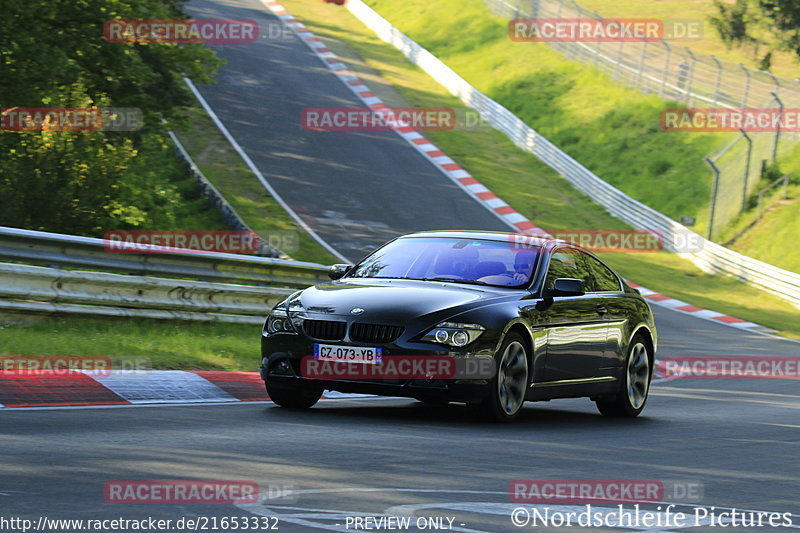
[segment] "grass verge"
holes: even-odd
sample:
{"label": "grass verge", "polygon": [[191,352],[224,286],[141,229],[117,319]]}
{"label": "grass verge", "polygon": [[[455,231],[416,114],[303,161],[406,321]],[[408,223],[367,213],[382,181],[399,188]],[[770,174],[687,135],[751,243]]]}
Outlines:
{"label": "grass verge", "polygon": [[295,259],[326,264],[336,263],[337,259],[320,246],[308,233],[301,229],[281,206],[271,197],[202,108],[198,106],[187,109],[189,126],[182,130],[176,131],[176,135],[205,176],[212,182],[250,228],[263,237],[268,236],[278,237],[276,242],[280,242],[285,233],[289,232],[295,237],[284,241],[296,243],[296,247],[282,250]]}
{"label": "grass verge", "polygon": [[257,371],[260,361],[260,326],[254,325],[153,320],[147,319],[94,319],[69,317],[59,318],[45,318],[24,322],[0,317],[0,355],[60,355],[126,357],[145,358],[154,369]]}
{"label": "grass verge", "polygon": [[732,135],[713,133],[678,134],[662,131],[660,125],[661,111],[676,105],[616,83],[607,75],[587,65],[567,59],[544,43],[513,42],[508,38],[507,20],[491,14],[483,3],[466,0],[443,0],[433,3],[420,0],[368,0],[370,4],[387,19],[438,57],[475,87],[507,108],[606,181],[640,201],[674,218],[684,215],[696,216],[707,203],[710,193],[711,175],[703,158]]}

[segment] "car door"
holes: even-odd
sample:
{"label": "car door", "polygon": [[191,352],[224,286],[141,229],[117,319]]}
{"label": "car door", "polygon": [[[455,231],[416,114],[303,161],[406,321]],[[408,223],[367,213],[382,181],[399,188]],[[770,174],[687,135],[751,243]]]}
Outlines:
{"label": "car door", "polygon": [[551,253],[545,283],[545,291],[553,287],[554,280],[558,278],[576,278],[584,280],[584,295],[576,296],[555,296],[545,299],[542,307],[543,313],[542,317],[547,333],[544,381],[558,381],[590,378],[597,375],[602,365],[607,337],[607,323],[602,296],[595,291],[595,281],[585,259],[585,254],[573,248],[564,247],[556,249]]}
{"label": "car door", "polygon": [[613,271],[598,259],[590,254],[584,254],[586,264],[594,279],[594,288],[602,306],[606,309],[607,333],[607,338],[604,351],[604,360],[602,367],[616,367],[622,365],[623,353],[625,346],[625,336],[627,317],[635,312],[629,299],[623,298],[622,281]]}

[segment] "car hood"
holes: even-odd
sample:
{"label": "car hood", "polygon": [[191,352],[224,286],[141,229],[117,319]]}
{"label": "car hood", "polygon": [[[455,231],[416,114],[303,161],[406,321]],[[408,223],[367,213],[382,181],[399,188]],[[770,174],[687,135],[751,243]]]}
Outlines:
{"label": "car hood", "polygon": [[[512,297],[517,291],[507,289],[438,282],[389,279],[347,279],[326,283],[305,289],[300,295],[300,302],[309,315],[331,315],[357,319],[359,322],[396,323],[437,314],[443,312],[450,315],[482,305],[489,300]],[[352,313],[355,308],[364,311]]]}

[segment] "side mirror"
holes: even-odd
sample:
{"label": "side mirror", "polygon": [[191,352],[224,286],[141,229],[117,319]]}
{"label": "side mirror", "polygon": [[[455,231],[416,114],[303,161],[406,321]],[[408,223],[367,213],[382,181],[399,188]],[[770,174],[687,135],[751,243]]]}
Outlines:
{"label": "side mirror", "polygon": [[331,280],[337,280],[341,278],[351,269],[353,265],[345,264],[335,264],[330,267],[328,274]]}
{"label": "side mirror", "polygon": [[547,296],[551,297],[556,296],[580,296],[586,293],[583,288],[583,280],[574,278],[557,278],[554,282],[553,288],[547,291]]}

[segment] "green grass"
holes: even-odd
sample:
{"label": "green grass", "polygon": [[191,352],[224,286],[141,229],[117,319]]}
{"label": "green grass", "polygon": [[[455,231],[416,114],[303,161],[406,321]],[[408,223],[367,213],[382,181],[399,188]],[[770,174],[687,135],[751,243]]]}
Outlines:
{"label": "green grass", "polygon": [[602,254],[602,258],[627,279],[635,282],[655,291],[700,307],[706,308],[760,324],[776,330],[786,337],[800,339],[800,321],[798,321],[798,310],[779,297],[754,288],[731,277],[707,274],[678,255],[666,253],[614,254]]}
{"label": "green grass", "polygon": [[783,200],[782,193],[783,188],[781,185],[766,198],[764,214],[760,221],[754,222],[756,218],[756,209],[749,210],[739,221],[739,225],[746,226],[748,221],[754,221],[743,233],[737,237],[730,247],[750,256],[791,271],[800,272],[800,248],[795,244],[800,231],[800,185],[795,184],[789,186],[787,190],[787,199]]}
{"label": "green grass", "polygon": [[[701,20],[704,24],[702,39],[673,42],[678,46],[686,46],[698,53],[713,55],[722,60],[740,63],[752,68],[758,68],[759,62],[752,47],[728,49],[710,23],[710,17],[718,13],[711,0],[614,0],[579,0],[578,4],[582,7],[596,11],[605,17],[628,18],[643,18],[684,19]],[[777,75],[795,78],[798,74],[798,61],[796,56],[786,52],[774,52],[772,58],[772,72]],[[760,56],[767,52],[766,47],[761,47]],[[770,36],[759,36],[770,43]],[[724,2],[730,4],[734,2]]]}
{"label": "green grass", "polygon": [[269,235],[282,238],[289,232],[293,238],[285,239],[286,243],[295,243],[296,247],[283,250],[295,260],[309,261],[325,264],[335,263],[339,261],[324,249],[307,233],[298,227],[294,221],[282,207],[271,197],[235,151],[205,112],[199,106],[187,109],[189,127],[176,133],[180,141],[203,173],[221,193],[250,228],[263,237]]}
{"label": "green grass", "polygon": [[[780,164],[769,172],[767,177],[761,179],[750,198],[748,204],[749,208],[738,216],[722,233],[719,240],[733,249],[752,257],[794,272],[800,272],[800,247],[796,246],[797,235],[800,231],[800,175],[800,146],[796,145],[782,157]],[[784,199],[784,185],[779,185],[767,191],[762,200],[762,218],[758,220],[757,195],[758,191],[766,189],[773,181],[785,174],[790,175],[790,185],[785,189],[786,197]]]}
{"label": "green grass", "polygon": [[[607,213],[533,156],[517,148],[504,135],[484,127],[474,129],[424,133],[446,153],[468,169],[470,173],[523,214],[546,229],[625,228],[625,224]],[[381,41],[346,10],[314,0],[285,0],[284,5],[354,69],[377,95],[394,106],[410,105],[424,107],[451,106],[460,117],[468,110],[429,76],[409,62],[393,47]],[[800,338],[800,325],[796,321],[797,311],[782,299],[752,288],[732,278],[707,275],[679,256],[661,253],[605,254],[605,259],[627,278],[656,291],[782,331],[788,336]],[[470,28],[466,27],[457,35],[468,35]]]}
{"label": "green grass", "polygon": [[635,198],[672,217],[684,215],[696,216],[708,201],[712,176],[703,159],[712,149],[732,136],[725,134],[663,132],[660,127],[660,111],[674,105],[614,82],[605,74],[584,64],[569,60],[543,43],[513,43],[508,37],[506,20],[491,14],[482,3],[469,0],[441,0],[436,2],[383,0],[370,0],[370,4],[391,22],[441,59],[474,86],[503,105],[603,179]]}
{"label": "green grass", "polygon": [[143,358],[154,369],[218,370],[257,371],[260,361],[260,327],[256,325],[129,319],[47,318],[26,322],[0,317],[0,355],[59,355],[125,357]]}

